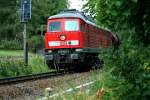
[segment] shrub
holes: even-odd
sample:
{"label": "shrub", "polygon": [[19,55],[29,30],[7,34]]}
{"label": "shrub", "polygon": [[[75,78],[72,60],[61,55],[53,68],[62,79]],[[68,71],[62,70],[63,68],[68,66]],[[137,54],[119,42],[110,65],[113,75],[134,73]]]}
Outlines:
{"label": "shrub", "polygon": [[[111,66],[109,68],[113,67],[116,69],[112,71],[112,75],[119,76],[121,76],[124,80],[125,78],[126,84],[124,84],[125,90],[126,91],[120,91],[119,99],[124,100],[146,100],[149,98],[150,86],[149,87],[150,79],[150,61],[150,48],[146,48],[142,46],[136,46],[124,45],[120,50],[116,51],[109,50],[106,52],[104,53],[107,53],[103,55],[103,58],[105,62],[105,67]],[[124,85],[122,84],[121,84],[119,85]]]}
{"label": "shrub", "polygon": [[44,61],[44,57],[43,57],[36,55],[35,56],[31,58],[29,62],[29,67],[30,65],[32,69],[32,73],[39,73],[46,72],[50,71],[48,67],[45,63]]}
{"label": "shrub", "polygon": [[43,47],[43,40],[41,36],[32,36],[32,37],[28,39],[28,43],[29,49],[31,52],[36,53],[38,49],[44,48]]}
{"label": "shrub", "polygon": [[4,40],[0,40],[0,49],[5,49],[6,50],[7,49],[14,50],[18,49],[16,50],[21,50],[23,48],[22,43],[16,40],[10,40],[2,39]]}
{"label": "shrub", "polygon": [[50,71],[46,65],[45,63],[44,65],[44,59],[42,57],[38,56],[34,55],[36,56],[34,56],[30,58],[28,66],[26,66],[24,62],[22,60],[16,59],[11,58],[13,59],[11,59],[7,58],[9,59],[0,60],[0,76],[1,78],[8,77],[19,76],[24,75],[35,74],[42,73]]}
{"label": "shrub", "polygon": [[3,77],[8,77],[17,76],[31,74],[32,72],[32,71],[30,66],[25,66],[24,62],[17,60],[18,61],[13,60],[9,61],[11,60],[7,61],[6,60],[4,61],[0,61],[0,76]]}

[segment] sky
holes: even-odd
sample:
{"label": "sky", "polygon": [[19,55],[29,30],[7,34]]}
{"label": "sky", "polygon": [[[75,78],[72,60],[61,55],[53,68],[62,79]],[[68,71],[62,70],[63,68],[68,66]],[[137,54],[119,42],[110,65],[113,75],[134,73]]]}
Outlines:
{"label": "sky", "polygon": [[69,9],[78,9],[76,10],[83,11],[81,9],[85,3],[85,1],[81,0],[69,0],[70,4]]}

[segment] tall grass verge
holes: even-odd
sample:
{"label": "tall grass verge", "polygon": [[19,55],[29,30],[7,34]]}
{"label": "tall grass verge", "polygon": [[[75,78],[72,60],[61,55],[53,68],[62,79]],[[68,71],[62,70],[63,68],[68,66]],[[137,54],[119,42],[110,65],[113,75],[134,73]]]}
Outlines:
{"label": "tall grass verge", "polygon": [[35,74],[42,73],[50,71],[47,66],[48,65],[44,64],[44,58],[40,56],[34,55],[31,57],[30,57],[28,66],[25,65],[23,61],[24,60],[18,60],[17,58],[17,61],[14,57],[14,59],[9,59],[9,57],[7,61],[6,57],[4,60],[0,60],[0,78],[11,77],[24,75]]}
{"label": "tall grass verge", "polygon": [[33,74],[46,72],[50,71],[50,70],[47,65],[46,65],[44,61],[44,57],[42,56],[36,55],[29,60],[29,65],[31,68]]}
{"label": "tall grass verge", "polygon": [[19,61],[9,60],[10,61],[4,60],[6,61],[0,61],[0,78],[9,77],[17,76],[31,74],[32,72],[31,67],[29,66],[25,66],[24,62],[17,60]]}
{"label": "tall grass verge", "polygon": [[21,50],[23,48],[22,43],[21,41],[15,40],[11,40],[3,39],[1,40],[0,41],[0,49],[5,49],[14,50],[18,49],[16,50]]}
{"label": "tall grass verge", "polygon": [[[93,80],[97,80],[91,85],[86,87],[81,87],[80,89],[76,90],[75,90],[72,92],[67,93],[63,94],[62,95],[60,91],[60,94],[60,95],[51,99],[52,100],[117,100],[119,99],[119,95],[121,95],[124,90],[125,93],[127,85],[126,86],[126,82],[122,77],[118,76],[117,77],[113,75],[112,74],[112,73],[114,69],[114,68],[108,70],[108,68],[105,68],[101,70],[98,75],[92,74],[95,76],[92,76]],[[62,90],[60,89],[61,92]],[[75,85],[71,85],[73,86]],[[71,87],[73,88],[75,87]]]}

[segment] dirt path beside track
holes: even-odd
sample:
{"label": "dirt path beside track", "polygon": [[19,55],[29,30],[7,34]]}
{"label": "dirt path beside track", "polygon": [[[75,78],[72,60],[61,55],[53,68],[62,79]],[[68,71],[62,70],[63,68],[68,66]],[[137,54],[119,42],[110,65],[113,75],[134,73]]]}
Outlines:
{"label": "dirt path beside track", "polygon": [[70,75],[66,75],[52,78],[42,79],[39,80],[26,82],[12,85],[6,86],[8,85],[2,86],[0,86],[0,100],[2,99],[3,100],[34,100],[41,97],[45,95],[44,93],[45,89],[49,87],[52,88],[53,91],[51,92],[57,92],[57,91],[66,89],[72,87],[72,86],[81,84],[90,80],[92,80],[93,73],[94,74],[96,73],[94,72],[85,72],[83,73],[75,73]]}

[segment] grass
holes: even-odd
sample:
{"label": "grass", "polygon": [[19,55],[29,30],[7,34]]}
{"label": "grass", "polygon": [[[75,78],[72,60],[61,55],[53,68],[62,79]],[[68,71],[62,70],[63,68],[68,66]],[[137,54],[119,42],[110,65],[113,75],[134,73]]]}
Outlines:
{"label": "grass", "polygon": [[51,71],[45,63],[44,61],[44,57],[43,56],[35,55],[34,54],[34,58],[33,56],[29,61],[29,66],[31,66],[32,74],[41,73],[47,72]]}
{"label": "grass", "polygon": [[0,50],[0,57],[3,56],[23,56],[23,51],[21,50]]}
{"label": "grass", "polygon": [[[23,50],[0,50],[0,57],[11,56],[23,56],[24,53]],[[29,55],[31,55],[33,54],[29,52]]]}
{"label": "grass", "polygon": [[23,55],[23,51],[21,50],[17,50],[13,51],[9,50],[0,50],[0,58],[1,56],[0,61],[0,78],[11,77],[24,75],[35,74],[47,72],[51,71],[44,62],[44,58],[45,57],[41,56],[35,54],[29,53],[29,61],[28,66],[25,65],[22,58],[23,58],[23,56],[20,60],[20,58],[16,58],[16,56],[21,56]]}
{"label": "grass", "polygon": [[[0,50],[0,57],[13,56],[22,56],[23,58],[24,52],[23,50]],[[33,54],[29,52],[28,51],[29,56],[32,56]]]}

